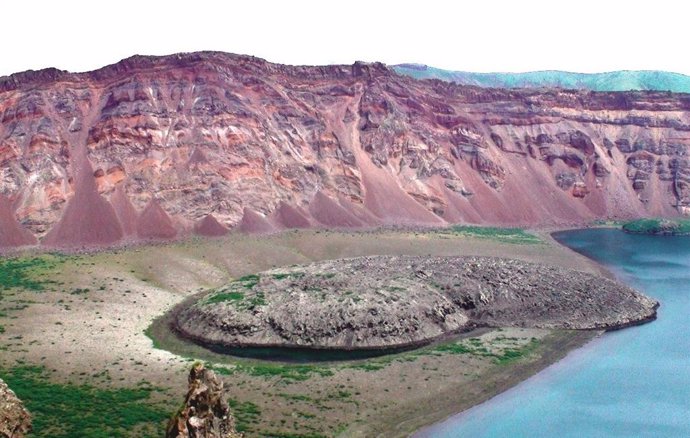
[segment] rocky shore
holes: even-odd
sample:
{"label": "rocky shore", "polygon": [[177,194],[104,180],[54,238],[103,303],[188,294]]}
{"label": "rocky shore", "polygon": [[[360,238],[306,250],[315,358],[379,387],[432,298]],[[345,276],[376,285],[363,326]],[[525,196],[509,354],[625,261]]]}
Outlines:
{"label": "rocky shore", "polygon": [[576,329],[616,329],[652,320],[656,317],[657,302],[618,282],[575,270],[500,258],[474,257],[371,256],[314,263],[308,265],[277,269],[243,277],[210,293],[178,313],[175,325],[182,335],[200,343],[231,347],[254,346],[293,347],[329,349],[372,349],[422,345],[440,337],[479,326]]}
{"label": "rocky shore", "polygon": [[622,230],[628,233],[635,234],[642,234],[666,236],[686,236],[690,235],[690,219],[672,219],[652,218],[650,219],[641,219],[625,223],[622,227]]}

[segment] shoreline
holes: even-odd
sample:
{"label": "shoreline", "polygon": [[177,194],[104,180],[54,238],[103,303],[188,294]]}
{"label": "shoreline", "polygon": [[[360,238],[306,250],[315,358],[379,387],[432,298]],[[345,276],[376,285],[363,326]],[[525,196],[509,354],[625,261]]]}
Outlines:
{"label": "shoreline", "polygon": [[[455,416],[463,415],[470,410],[483,404],[530,379],[550,367],[564,360],[573,352],[578,350],[606,333],[609,330],[601,330],[597,331],[583,331],[574,333],[581,336],[573,336],[570,340],[566,340],[564,345],[554,345],[554,350],[549,351],[536,362],[517,369],[508,371],[506,379],[500,387],[473,400],[467,400],[458,404],[458,409],[453,411],[447,407],[439,412],[425,412],[418,415],[417,420],[409,420],[418,427],[412,432],[394,435],[396,437],[425,438],[424,431]],[[605,224],[571,228],[560,228],[530,229],[538,236],[566,250],[585,258],[602,275],[609,278],[615,278],[615,274],[603,265],[600,264],[567,246],[560,243],[553,235],[557,233],[595,228],[610,228],[615,229],[621,227]],[[653,319],[642,321],[635,325],[653,322]],[[388,436],[379,433],[379,437]],[[452,388],[451,392],[455,389],[465,389],[463,388]]]}
{"label": "shoreline", "polygon": [[481,410],[485,405],[488,406],[511,393],[513,391],[519,391],[522,385],[528,385],[531,380],[540,378],[540,376],[546,375],[553,370],[557,370],[561,367],[567,367],[572,363],[577,363],[580,358],[581,352],[586,351],[587,347],[601,340],[607,332],[603,331],[593,336],[579,345],[573,345],[568,349],[562,351],[562,356],[547,364],[542,368],[529,375],[525,375],[523,379],[502,391],[476,404],[456,413],[447,416],[441,420],[421,427],[413,433],[408,435],[409,438],[432,438],[434,433],[440,425],[445,423],[455,418],[460,418],[468,415],[477,410]]}
{"label": "shoreline", "polygon": [[[367,434],[352,433],[343,433],[340,437],[361,436],[369,436],[368,432],[374,432],[374,436],[382,438],[387,437],[399,438],[425,436],[420,435],[424,430],[455,416],[460,415],[475,407],[485,403],[536,375],[551,366],[563,360],[572,352],[581,348],[602,335],[605,331],[576,331],[574,332],[559,332],[549,335],[553,337],[543,348],[542,354],[537,361],[519,364],[512,364],[485,376],[481,383],[477,385],[450,387],[435,396],[430,404],[414,406],[412,410],[415,414],[408,413],[409,418],[387,428],[374,428],[366,430]],[[458,400],[458,393],[464,393]]]}
{"label": "shoreline", "polygon": [[[422,413],[418,416],[420,425],[414,432],[403,435],[394,435],[397,437],[426,438],[425,430],[431,429],[436,425],[444,422],[454,417],[463,415],[475,408],[489,402],[496,397],[532,378],[552,366],[562,362],[572,353],[580,349],[609,331],[615,331],[653,322],[656,317],[614,329],[589,332],[579,332],[583,337],[575,336],[564,344],[556,347],[553,351],[549,351],[536,362],[524,367],[518,368],[516,374],[511,374],[503,386],[483,397],[479,397],[473,401],[469,400],[459,405],[459,409],[438,419],[439,415]],[[604,276],[610,278],[617,278],[611,270],[581,253],[561,243],[555,238],[553,234],[596,228],[620,229],[620,226],[604,224],[578,228],[554,229],[536,229],[530,230],[541,237],[545,238],[564,249],[585,258]],[[423,420],[431,420],[421,425]],[[380,434],[379,438],[385,436]],[[591,333],[591,336],[584,336]]]}

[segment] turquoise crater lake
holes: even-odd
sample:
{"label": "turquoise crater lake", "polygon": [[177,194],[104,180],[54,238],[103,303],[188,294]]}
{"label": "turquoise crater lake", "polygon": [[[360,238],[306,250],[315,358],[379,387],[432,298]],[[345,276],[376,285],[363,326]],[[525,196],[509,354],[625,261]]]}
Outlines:
{"label": "turquoise crater lake", "polygon": [[562,243],[608,267],[623,281],[662,302],[656,322],[606,334],[571,354],[565,359],[508,391],[485,403],[418,432],[415,437],[470,437],[474,438],[567,437],[627,438],[634,437],[690,437],[690,236],[676,237],[633,235],[610,229],[592,229],[560,233],[554,237]]}

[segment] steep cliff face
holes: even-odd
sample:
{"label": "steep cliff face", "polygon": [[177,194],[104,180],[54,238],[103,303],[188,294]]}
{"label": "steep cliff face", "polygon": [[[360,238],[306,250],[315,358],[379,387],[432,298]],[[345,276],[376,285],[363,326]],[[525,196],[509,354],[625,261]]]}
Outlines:
{"label": "steep cliff face", "polygon": [[598,93],[582,91],[485,89],[403,77],[380,64],[316,67],[281,66],[251,57],[206,52],[158,57],[134,57],[94,72],[73,74],[52,69],[0,78],[0,192],[8,199],[0,201],[6,217],[0,224],[14,226],[12,215],[35,236],[54,246],[108,244],[124,240],[169,238],[209,228],[209,214],[223,226],[265,231],[286,227],[397,224],[439,225],[455,222],[514,224],[576,223],[601,217],[672,216],[688,212],[690,204],[690,165],[686,154],[690,140],[690,96],[658,92]]}

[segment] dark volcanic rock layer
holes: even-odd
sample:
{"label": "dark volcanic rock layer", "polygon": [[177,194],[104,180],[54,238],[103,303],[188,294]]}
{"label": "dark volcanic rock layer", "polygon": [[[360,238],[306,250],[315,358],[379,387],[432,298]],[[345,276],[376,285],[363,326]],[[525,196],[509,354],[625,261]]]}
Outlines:
{"label": "dark volcanic rock layer", "polygon": [[[106,244],[138,234],[144,238],[170,238],[182,234],[210,213],[225,227],[239,225],[246,210],[262,214],[244,218],[243,228],[262,232],[283,227],[418,224],[438,225],[457,222],[504,224],[572,224],[603,217],[672,216],[687,213],[690,205],[690,96],[660,92],[597,92],[550,89],[489,89],[402,77],[380,63],[310,67],[276,65],[253,57],[205,52],[157,57],[136,56],[93,72],[74,74],[52,69],[0,78],[0,192],[14,201],[16,219],[39,238],[56,228],[48,244]],[[155,211],[144,208],[154,197],[161,206]],[[108,230],[84,230],[104,222]],[[121,223],[118,230],[108,203]],[[342,214],[340,206],[357,216]],[[15,221],[5,218],[0,225]]]}
{"label": "dark volcanic rock layer", "polygon": [[242,278],[209,294],[177,314],[176,327],[183,335],[200,343],[231,347],[246,346],[274,346],[343,349],[390,348],[423,344],[441,336],[479,326],[504,326],[576,329],[614,329],[655,319],[658,303],[622,284],[582,272],[506,259],[475,257],[376,256],[321,262],[298,267],[277,269]]}

